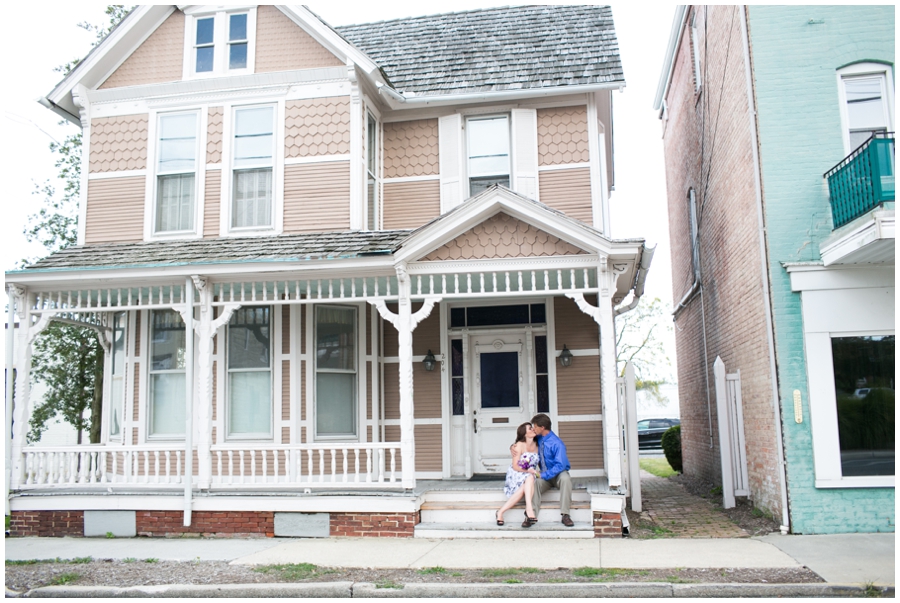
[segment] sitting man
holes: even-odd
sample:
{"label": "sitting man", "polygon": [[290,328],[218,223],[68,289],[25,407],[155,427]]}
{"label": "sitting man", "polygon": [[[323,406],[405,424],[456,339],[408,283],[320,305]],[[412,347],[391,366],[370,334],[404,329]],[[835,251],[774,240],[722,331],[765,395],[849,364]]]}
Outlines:
{"label": "sitting man", "polygon": [[[562,522],[567,528],[575,525],[570,516],[572,485],[571,478],[569,472],[570,466],[565,445],[559,437],[551,431],[552,421],[546,414],[540,413],[531,420],[537,439],[541,469],[540,477],[536,480],[533,498],[533,507],[536,519],[540,510],[542,494],[552,488],[560,489],[561,515]],[[531,521],[526,517],[523,527]]]}

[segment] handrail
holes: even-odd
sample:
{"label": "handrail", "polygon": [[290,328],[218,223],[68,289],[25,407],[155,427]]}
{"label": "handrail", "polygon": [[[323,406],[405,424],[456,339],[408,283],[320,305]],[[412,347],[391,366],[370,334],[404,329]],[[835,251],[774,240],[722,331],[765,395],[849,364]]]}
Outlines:
{"label": "handrail", "polygon": [[894,171],[894,144],[893,133],[873,133],[873,135],[824,175],[827,180],[834,228],[839,228],[870,211],[886,201],[893,201],[895,196]]}

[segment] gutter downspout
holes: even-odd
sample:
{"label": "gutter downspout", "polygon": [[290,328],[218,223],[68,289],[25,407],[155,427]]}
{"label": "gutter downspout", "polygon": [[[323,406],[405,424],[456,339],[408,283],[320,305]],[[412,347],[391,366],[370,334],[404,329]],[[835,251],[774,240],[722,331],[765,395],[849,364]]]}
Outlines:
{"label": "gutter downspout", "polygon": [[638,304],[644,292],[645,281],[655,252],[656,246],[649,248],[644,243],[642,250],[639,269],[637,274],[633,291],[632,300],[626,305],[619,306],[614,312],[614,316],[618,316],[634,309]]}
{"label": "gutter downspout", "polygon": [[37,102],[46,108],[56,113],[71,122],[80,127],[82,126],[80,117],[73,114],[67,111],[47,98],[43,97],[37,100]]}
{"label": "gutter downspout", "polygon": [[381,94],[398,102],[410,105],[431,105],[436,103],[440,106],[470,102],[508,101],[523,98],[553,96],[565,94],[577,94],[594,92],[604,90],[621,90],[625,87],[624,83],[592,84],[556,87],[523,89],[511,91],[483,92],[463,94],[441,95],[405,96],[388,86],[376,81],[376,87]]}
{"label": "gutter downspout", "polygon": [[193,395],[194,385],[193,381],[194,349],[194,330],[193,307],[194,289],[192,277],[187,277],[185,289],[185,312],[184,317],[186,338],[185,345],[185,355],[186,359],[185,366],[186,397],[185,404],[185,474],[184,505],[184,526],[188,528],[191,524],[192,500],[193,456],[192,420],[193,408]]}
{"label": "gutter downspout", "polygon": [[12,466],[12,444],[11,439],[14,383],[13,374],[14,330],[15,309],[14,311],[15,297],[10,289],[8,297],[5,350],[6,356],[6,375],[5,392],[6,400],[5,431],[5,484],[6,488],[5,505],[5,515],[10,516],[9,500]]}
{"label": "gutter downspout", "polygon": [[757,134],[757,114],[752,79],[752,69],[749,45],[749,33],[747,19],[747,6],[740,11],[741,19],[741,27],[744,55],[750,123],[751,145],[753,160],[755,188],[761,261],[761,279],[763,288],[767,338],[772,386],[772,396],[773,412],[775,421],[779,470],[778,474],[782,501],[782,519],[781,532],[784,536],[790,532],[790,517],[788,507],[788,497],[786,485],[786,464],[784,456],[783,427],[780,404],[771,299],[768,274],[768,259],[767,255],[765,217],[763,207],[759,153]]}

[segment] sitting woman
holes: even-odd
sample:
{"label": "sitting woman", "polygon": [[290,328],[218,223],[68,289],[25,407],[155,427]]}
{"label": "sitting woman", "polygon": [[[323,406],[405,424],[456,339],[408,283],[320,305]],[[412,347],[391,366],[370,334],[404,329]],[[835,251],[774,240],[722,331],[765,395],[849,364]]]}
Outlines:
{"label": "sitting woman", "polygon": [[503,514],[521,500],[524,496],[526,508],[526,518],[521,527],[529,527],[537,522],[532,504],[535,480],[539,473],[538,469],[539,461],[538,447],[535,441],[536,435],[530,423],[524,423],[517,428],[516,442],[510,447],[512,455],[512,462],[507,471],[504,493],[508,498],[507,502],[496,512],[496,521],[499,526],[504,525]]}

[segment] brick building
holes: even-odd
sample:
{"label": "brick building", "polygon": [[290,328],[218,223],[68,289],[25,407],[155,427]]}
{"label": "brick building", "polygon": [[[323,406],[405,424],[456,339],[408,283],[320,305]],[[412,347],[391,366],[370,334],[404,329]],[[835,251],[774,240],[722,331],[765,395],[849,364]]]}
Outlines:
{"label": "brick building", "polygon": [[[743,494],[797,533],[894,530],[893,347],[894,330],[893,95],[893,8],[681,6],[677,9],[655,103],[662,123],[667,179],[684,471],[723,485],[725,499]],[[879,429],[889,415],[890,429]]]}

